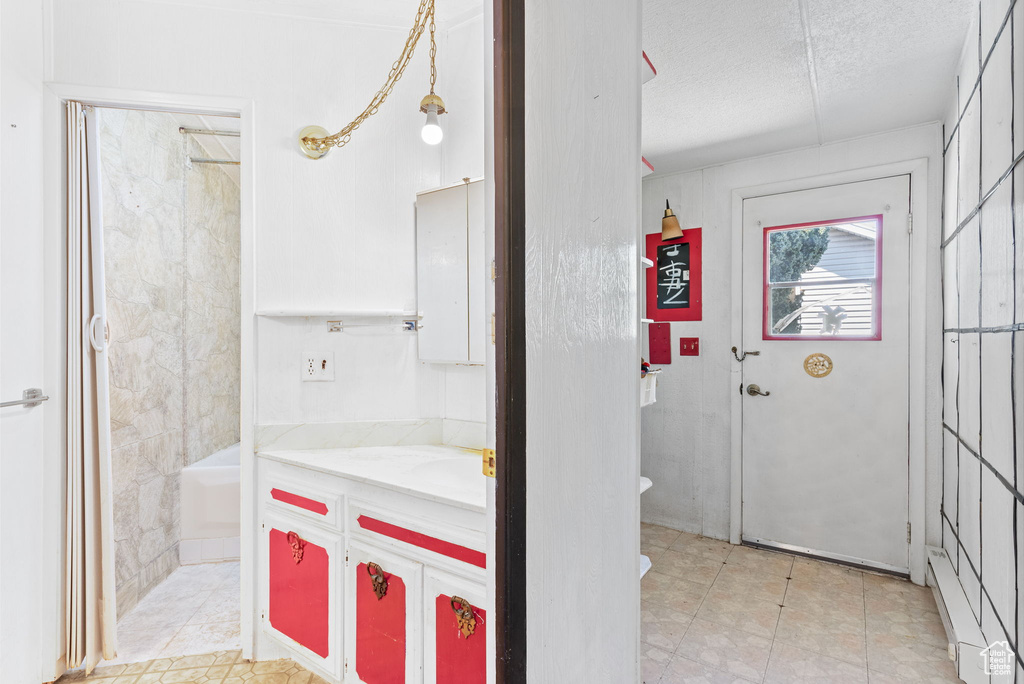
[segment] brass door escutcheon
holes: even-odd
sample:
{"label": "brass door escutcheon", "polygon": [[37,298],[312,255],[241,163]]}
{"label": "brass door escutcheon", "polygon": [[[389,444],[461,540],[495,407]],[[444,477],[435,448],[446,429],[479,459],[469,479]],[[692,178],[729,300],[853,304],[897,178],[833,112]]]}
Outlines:
{"label": "brass door escutcheon", "polygon": [[[450,600],[450,604],[456,616],[458,626],[463,636],[467,639],[475,633],[476,625],[476,616],[472,605],[467,601],[457,596],[452,596]],[[459,605],[458,609],[455,604]]]}
{"label": "brass door escutcheon", "polygon": [[388,587],[388,583],[383,570],[378,564],[371,562],[367,564],[367,571],[371,578],[374,592],[380,601],[386,595]]}

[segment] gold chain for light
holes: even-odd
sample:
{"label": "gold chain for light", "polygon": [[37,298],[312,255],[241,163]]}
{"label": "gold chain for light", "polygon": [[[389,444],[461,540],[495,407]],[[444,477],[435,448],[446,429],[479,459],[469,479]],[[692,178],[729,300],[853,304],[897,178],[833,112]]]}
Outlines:
{"label": "gold chain for light", "polygon": [[430,94],[433,95],[436,81],[436,68],[435,64],[436,52],[434,10],[433,0],[430,0],[430,22],[429,26],[430,36]]}
{"label": "gold chain for light", "polygon": [[368,118],[376,113],[386,100],[401,77],[412,58],[419,39],[428,26],[431,38],[431,51],[430,55],[431,67],[431,94],[436,80],[436,71],[434,61],[436,53],[436,45],[434,39],[435,26],[434,21],[434,0],[421,0],[415,19],[400,56],[393,64],[385,83],[376,93],[368,106],[352,121],[336,134],[320,138],[308,137],[302,139],[309,148],[324,151],[331,147],[342,147],[350,141],[352,133]]}

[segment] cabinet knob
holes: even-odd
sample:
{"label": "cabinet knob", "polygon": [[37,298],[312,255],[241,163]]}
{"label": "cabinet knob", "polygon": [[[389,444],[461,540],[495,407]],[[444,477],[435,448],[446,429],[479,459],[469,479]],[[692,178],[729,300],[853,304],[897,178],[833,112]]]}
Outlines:
{"label": "cabinet knob", "polygon": [[467,639],[474,634],[476,626],[476,616],[473,606],[466,600],[457,596],[450,597],[450,604],[456,616],[458,626],[463,636]]}
{"label": "cabinet knob", "polygon": [[374,592],[379,600],[383,599],[387,592],[388,587],[388,583],[383,570],[378,564],[371,562],[367,564],[367,571],[371,578]]}

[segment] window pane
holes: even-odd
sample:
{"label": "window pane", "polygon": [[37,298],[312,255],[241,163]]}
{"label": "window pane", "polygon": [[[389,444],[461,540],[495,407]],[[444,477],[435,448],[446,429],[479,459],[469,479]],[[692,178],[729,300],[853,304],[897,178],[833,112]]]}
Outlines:
{"label": "window pane", "polygon": [[880,218],[861,219],[794,228],[767,228],[768,266],[766,296],[770,298],[766,305],[769,317],[767,336],[834,337],[876,337],[878,330],[878,315],[876,309],[876,278],[880,268],[877,249],[880,232]]}
{"label": "window pane", "polygon": [[839,285],[771,288],[771,326],[768,335],[787,335],[849,337],[867,337],[875,334],[873,283],[855,284]]}

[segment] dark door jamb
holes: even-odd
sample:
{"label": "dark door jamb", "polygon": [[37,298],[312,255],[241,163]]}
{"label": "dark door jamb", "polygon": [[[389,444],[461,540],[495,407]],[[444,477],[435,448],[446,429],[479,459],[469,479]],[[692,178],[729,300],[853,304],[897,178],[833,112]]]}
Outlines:
{"label": "dark door jamb", "polygon": [[525,258],[525,119],[524,115],[525,51],[525,0],[494,0],[494,68],[495,280],[497,422],[496,427],[496,655],[496,680],[498,684],[525,684],[527,652],[526,631],[526,415]]}

